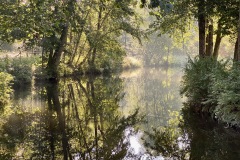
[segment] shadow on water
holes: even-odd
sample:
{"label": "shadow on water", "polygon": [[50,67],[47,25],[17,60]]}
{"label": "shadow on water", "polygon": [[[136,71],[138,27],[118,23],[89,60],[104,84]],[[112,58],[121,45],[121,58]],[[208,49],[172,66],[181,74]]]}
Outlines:
{"label": "shadow on water", "polygon": [[118,102],[121,97],[120,93],[122,80],[118,78],[98,78],[88,77],[88,78],[76,80],[68,80],[52,83],[45,84],[42,86],[36,86],[35,92],[36,92],[35,98],[30,96],[29,101],[17,98],[16,101],[25,101],[25,103],[16,103],[13,101],[12,106],[6,106],[4,111],[1,116],[1,120],[0,131],[3,136],[0,140],[0,159],[123,159],[127,152],[127,148],[128,144],[125,139],[124,132],[129,126],[133,126],[141,121],[138,115],[138,110],[126,117],[120,115],[118,108],[119,108]]}
{"label": "shadow on water", "polygon": [[239,152],[240,144],[240,138],[239,133],[230,128],[228,128],[212,120],[211,117],[202,116],[196,115],[187,109],[183,110],[184,122],[181,127],[184,132],[188,133],[189,143],[191,150],[190,155],[190,159],[199,160],[197,159],[209,160],[213,159],[224,160],[229,160],[240,159],[240,150]]}
{"label": "shadow on water", "polygon": [[178,119],[178,120],[174,122],[174,119],[172,119],[173,123],[170,123],[170,125],[156,129],[156,128],[150,133],[146,131],[145,144],[146,148],[148,148],[150,153],[153,153],[151,157],[157,157],[156,155],[160,154],[167,159],[188,160],[234,160],[240,158],[240,153],[239,149],[240,145],[240,138],[239,134],[235,131],[218,124],[209,117],[200,117],[199,115],[195,115],[187,109],[182,110],[182,118],[178,117],[174,117]]}
{"label": "shadow on water", "polygon": [[78,79],[64,79],[58,82],[37,84],[27,87],[15,89],[15,93],[14,100],[0,112],[0,160],[17,159],[36,159],[91,160],[95,159],[112,160],[135,160],[139,159],[143,160],[182,159],[202,160],[219,159],[239,159],[240,136],[235,132],[213,122],[205,117],[201,118],[194,115],[186,110],[181,111],[182,105],[182,100],[178,92],[181,73],[180,69],[176,70],[172,68],[167,68],[163,69],[146,69],[131,73],[125,73],[120,76],[98,77],[86,77]]}

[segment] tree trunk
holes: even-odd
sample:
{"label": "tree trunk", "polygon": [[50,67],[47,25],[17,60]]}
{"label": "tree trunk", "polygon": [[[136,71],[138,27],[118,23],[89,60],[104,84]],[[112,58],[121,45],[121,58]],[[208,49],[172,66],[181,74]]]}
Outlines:
{"label": "tree trunk", "polygon": [[91,72],[95,72],[96,69],[95,62],[97,50],[97,48],[95,47],[92,52],[92,54],[90,62],[90,68]]}
{"label": "tree trunk", "polygon": [[214,49],[213,56],[216,60],[218,58],[220,46],[222,38],[220,35],[217,35],[215,44]]}
{"label": "tree trunk", "polygon": [[239,11],[239,15],[237,16],[239,16],[238,23],[238,35],[237,48],[237,52],[236,50],[237,55],[235,60],[239,62],[240,60],[240,0],[239,3],[239,9],[238,7]]}
{"label": "tree trunk", "polygon": [[234,55],[234,61],[237,61],[238,59],[238,39],[237,39],[235,44]]}
{"label": "tree trunk", "polygon": [[198,9],[198,18],[199,34],[199,55],[200,57],[204,57],[205,56],[206,46],[206,41],[205,39],[206,35],[206,31],[205,27],[206,23],[205,6],[205,0],[199,0]]}
{"label": "tree trunk", "polygon": [[57,72],[60,63],[61,57],[65,47],[67,41],[68,29],[68,24],[64,24],[66,25],[63,27],[60,39],[60,42],[59,42],[55,51],[53,55],[51,56],[50,54],[47,66],[48,76],[50,76],[50,78],[54,78],[54,79],[58,77],[58,70]]}
{"label": "tree trunk", "polygon": [[218,27],[217,32],[216,40],[213,53],[213,56],[216,60],[217,59],[219,54],[219,50],[222,38],[221,31],[221,25],[222,24],[218,23]]}
{"label": "tree trunk", "polygon": [[[89,61],[90,71],[91,73],[96,71],[95,61],[97,52],[97,43],[99,42],[96,42],[92,45],[94,45],[92,54],[91,55],[91,60]],[[99,10],[98,16],[97,31],[96,29],[97,34],[96,37],[100,35],[98,34],[101,28],[102,13],[103,7],[102,9],[102,5],[100,5]]]}
{"label": "tree trunk", "polygon": [[213,21],[210,17],[209,22],[208,30],[207,43],[206,52],[206,56],[210,56],[209,57],[213,55]]}

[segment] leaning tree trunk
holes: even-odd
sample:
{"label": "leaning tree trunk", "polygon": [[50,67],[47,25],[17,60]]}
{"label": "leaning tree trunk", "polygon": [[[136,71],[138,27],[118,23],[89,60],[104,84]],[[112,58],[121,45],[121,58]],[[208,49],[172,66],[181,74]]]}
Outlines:
{"label": "leaning tree trunk", "polygon": [[217,59],[219,54],[219,50],[222,38],[221,29],[221,25],[219,21],[218,23],[217,34],[214,48],[213,55],[214,58]]}
{"label": "leaning tree trunk", "polygon": [[206,23],[205,6],[205,0],[200,0],[198,6],[198,19],[199,35],[199,55],[200,57],[204,57],[205,56],[206,46],[206,41],[205,39],[206,35],[206,31],[205,27]]}
{"label": "leaning tree trunk", "polygon": [[61,57],[65,47],[67,41],[68,29],[68,24],[64,24],[66,25],[63,27],[60,39],[60,42],[59,42],[55,51],[54,54],[51,55],[50,53],[47,66],[48,76],[51,78],[56,79],[58,76],[58,68],[60,63]]}
{"label": "leaning tree trunk", "polygon": [[[90,71],[91,73],[96,72],[96,68],[95,63],[97,51],[97,43],[99,42],[96,42],[92,45],[94,45],[93,52],[92,50],[91,58],[89,62]],[[102,12],[103,9],[101,5],[99,8],[98,18],[97,29],[97,31],[96,29],[97,33],[99,32],[101,28]],[[99,35],[96,35],[96,39],[97,37]]]}

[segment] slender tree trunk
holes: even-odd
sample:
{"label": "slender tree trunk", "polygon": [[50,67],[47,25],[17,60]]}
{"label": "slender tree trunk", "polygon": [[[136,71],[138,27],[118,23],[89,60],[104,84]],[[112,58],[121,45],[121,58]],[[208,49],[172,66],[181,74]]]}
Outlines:
{"label": "slender tree trunk", "polygon": [[218,26],[216,39],[213,53],[213,57],[216,59],[217,59],[219,54],[219,50],[222,38],[221,31],[221,25],[222,24],[218,23]]}
{"label": "slender tree trunk", "polygon": [[239,3],[239,9],[238,7],[239,11],[239,15],[237,16],[239,16],[238,23],[238,36],[237,47],[238,45],[237,50],[237,55],[235,60],[239,62],[240,60],[240,0]]}
{"label": "slender tree trunk", "polygon": [[[96,46],[98,42],[96,42],[95,41],[94,46],[90,62],[90,67],[91,73],[93,70],[94,72],[96,68],[95,63],[96,56],[97,52],[97,46]],[[101,26],[102,13],[103,7],[102,9],[102,4],[100,4],[98,16],[97,31],[97,33],[99,33]],[[95,35],[98,36],[100,35]]]}
{"label": "slender tree trunk", "polygon": [[74,43],[73,52],[70,58],[69,63],[71,65],[72,65],[75,58],[77,54],[78,48],[79,46],[82,33],[82,32],[81,30],[80,34],[76,35],[78,36],[75,35],[75,38],[78,40],[76,41],[78,42]]}
{"label": "slender tree trunk", "polygon": [[237,38],[235,45],[234,52],[234,61],[237,61],[238,59],[238,43],[239,43]]}
{"label": "slender tree trunk", "polygon": [[198,18],[199,34],[199,55],[200,57],[204,57],[205,56],[206,46],[206,41],[205,39],[206,35],[206,31],[205,27],[206,23],[205,6],[205,0],[199,0],[198,9]]}
{"label": "slender tree trunk", "polygon": [[210,56],[209,57],[213,55],[213,21],[210,17],[209,22],[208,30],[207,43],[206,52],[206,56]]}
{"label": "slender tree trunk", "polygon": [[97,48],[95,47],[93,50],[91,59],[90,63],[90,67],[91,71],[94,71],[96,69],[95,62],[97,52]]}

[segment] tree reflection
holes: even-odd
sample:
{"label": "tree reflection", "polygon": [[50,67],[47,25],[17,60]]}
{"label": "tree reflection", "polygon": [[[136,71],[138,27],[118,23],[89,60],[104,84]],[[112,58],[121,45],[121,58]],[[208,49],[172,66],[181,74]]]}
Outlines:
{"label": "tree reflection", "polygon": [[203,117],[194,114],[187,108],[183,110],[183,116],[185,121],[182,125],[181,127],[184,131],[188,133],[189,137],[189,143],[191,150],[190,155],[190,159],[193,160],[209,160],[213,159],[224,160],[239,159],[240,157],[239,146],[240,148],[240,140],[239,133],[229,128],[225,128],[222,124],[218,124],[209,117],[203,116]]}
{"label": "tree reflection", "polygon": [[125,84],[125,91],[126,95],[122,101],[123,105],[123,109],[131,108],[135,106],[140,107],[140,111],[146,114],[146,116],[148,123],[144,124],[143,130],[151,130],[151,127],[155,127],[162,126],[166,125],[166,122],[171,118],[168,113],[175,111],[179,111],[181,107],[181,97],[179,96],[179,92],[178,87],[179,89],[181,73],[178,68],[170,67],[166,66],[165,68],[152,68],[144,69],[135,77],[129,77],[131,78],[126,77]]}
{"label": "tree reflection", "polygon": [[[121,92],[122,88],[122,80],[116,77],[107,77],[103,78],[89,77],[75,80],[66,80],[58,82],[49,83],[44,86],[37,88],[37,95],[41,97],[41,102],[35,103],[36,107],[29,104],[24,104],[25,106],[18,106],[18,110],[14,119],[11,114],[2,114],[0,129],[1,134],[7,136],[0,139],[1,149],[1,155],[0,159],[62,159],[68,160],[75,159],[122,159],[126,156],[128,143],[124,142],[124,130],[130,126],[134,125],[141,121],[137,111],[127,117],[123,117],[119,111],[119,107],[118,103],[122,96]],[[13,111],[15,106],[9,109]],[[24,103],[14,103],[19,105]]]}
{"label": "tree reflection", "polygon": [[164,126],[156,128],[153,128],[153,132],[146,132],[146,136],[144,137],[145,141],[145,145],[148,150],[148,152],[153,153],[153,156],[156,156],[160,154],[161,156],[173,159],[178,159],[180,160],[189,159],[189,152],[190,148],[188,144],[189,142],[188,138],[188,134],[183,132],[184,131],[180,129],[182,128],[178,128],[179,123],[182,121],[179,112],[172,112],[171,114],[170,112],[171,119],[170,119],[165,127]]}
{"label": "tree reflection", "polygon": [[153,156],[161,155],[167,158],[177,159],[196,160],[209,160],[216,159],[221,160],[240,159],[240,153],[238,149],[240,146],[240,138],[238,133],[228,128],[228,130],[222,126],[218,124],[208,117],[200,117],[199,115],[195,115],[187,109],[182,112],[183,117],[183,121],[179,120],[178,116],[174,116],[168,124],[168,125],[164,127],[154,128],[153,132],[147,132],[147,136],[143,139],[146,141],[145,145],[148,149],[148,153],[154,153]]}
{"label": "tree reflection", "polygon": [[0,125],[1,126],[0,133],[1,133],[0,142],[1,149],[0,150],[0,159],[11,159],[12,155],[13,157],[13,152],[16,152],[17,155],[19,151],[17,151],[18,145],[16,144],[23,142],[24,138],[24,131],[25,129],[24,120],[25,122],[24,117],[22,114],[15,114],[13,113],[9,115],[5,122]]}

